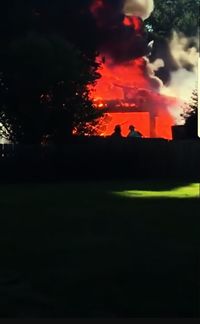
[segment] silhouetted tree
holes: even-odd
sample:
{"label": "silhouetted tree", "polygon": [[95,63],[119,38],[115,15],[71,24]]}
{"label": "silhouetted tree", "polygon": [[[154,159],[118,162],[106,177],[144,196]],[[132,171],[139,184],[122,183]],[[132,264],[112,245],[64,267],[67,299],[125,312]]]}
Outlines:
{"label": "silhouetted tree", "polygon": [[60,139],[64,136],[70,136],[74,127],[81,133],[83,128],[89,131],[87,122],[95,120],[100,114],[94,108],[89,96],[88,86],[92,85],[98,77],[97,70],[95,45],[95,31],[93,19],[87,10],[90,0],[84,1],[76,0],[72,2],[61,0],[57,2],[50,0],[48,2],[36,0],[24,1],[18,0],[0,2],[0,35],[1,39],[0,62],[0,71],[4,86],[0,83],[0,121],[4,126],[4,135],[15,141],[34,143],[38,143],[43,135],[50,132]]}
{"label": "silhouetted tree", "polygon": [[7,58],[4,62],[4,73],[6,80],[6,90],[2,88],[1,108],[2,124],[7,124],[12,131],[11,138],[20,142],[39,143],[43,135],[50,132],[60,139],[71,135],[73,128],[81,123],[85,123],[98,117],[100,113],[95,110],[89,96],[88,86],[92,85],[98,77],[96,70],[98,67],[94,60],[85,55],[60,36],[54,35],[47,36],[36,33],[29,33],[21,38],[11,41],[7,49]]}
{"label": "silhouetted tree", "polygon": [[192,96],[191,101],[189,105],[189,109],[187,111],[184,116],[186,120],[185,124],[186,130],[186,134],[188,138],[197,138],[198,136],[198,110],[197,112],[198,106],[198,95],[197,90],[194,90]]}

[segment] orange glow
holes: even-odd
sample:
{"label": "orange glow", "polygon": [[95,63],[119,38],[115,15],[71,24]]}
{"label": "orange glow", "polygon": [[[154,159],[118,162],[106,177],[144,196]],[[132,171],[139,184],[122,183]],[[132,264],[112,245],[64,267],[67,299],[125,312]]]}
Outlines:
{"label": "orange glow", "polygon": [[[127,135],[129,125],[132,124],[146,137],[154,136],[167,139],[172,139],[171,126],[175,123],[168,111],[167,107],[177,105],[177,99],[175,98],[162,95],[153,89],[151,76],[148,75],[146,68],[146,62],[143,58],[139,58],[124,64],[113,64],[111,59],[109,59],[100,67],[99,72],[102,77],[98,80],[96,85],[92,92],[92,97],[94,101],[96,108],[101,109],[107,109],[110,117],[106,119],[104,127],[101,127],[97,134],[105,136],[110,135],[113,131],[116,124],[121,124],[123,137]],[[155,119],[155,131],[153,136],[150,130],[150,115]]]}
{"label": "orange glow", "polygon": [[142,30],[143,24],[140,18],[134,17],[125,17],[123,23],[126,26],[133,26],[133,27],[136,32],[140,32]]}
{"label": "orange glow", "polygon": [[124,99],[124,94],[123,90],[118,86],[124,86],[135,87],[137,92],[137,88],[144,88],[151,89],[150,81],[149,76],[145,75],[145,71],[144,67],[146,63],[143,58],[139,58],[127,63],[123,64],[114,65],[110,59],[107,60],[105,64],[100,67],[99,72],[101,76],[97,83],[93,93],[94,98],[99,97],[105,100],[120,99]]}
{"label": "orange glow", "polygon": [[129,126],[133,124],[138,131],[141,132],[144,137],[148,137],[151,135],[150,134],[149,113],[125,113],[121,112],[123,113],[109,113],[105,118],[105,122],[103,122],[102,129],[100,126],[99,132],[101,135],[106,136],[110,136],[113,132],[116,125],[119,124],[121,127],[122,132],[122,136],[126,137],[128,135],[129,131]]}
{"label": "orange glow", "polygon": [[173,119],[169,116],[164,115],[166,116],[160,116],[156,118],[156,134],[161,134],[163,138],[171,140],[172,138],[171,126],[174,125]]}
{"label": "orange glow", "polygon": [[[162,82],[155,76],[147,58],[143,57],[145,50],[143,51],[145,41],[144,34],[144,24],[141,18],[133,16],[132,17],[126,16],[120,21],[121,26],[114,23],[115,17],[112,20],[112,6],[109,1],[101,0],[93,0],[90,10],[96,21],[98,28],[103,28],[116,31],[118,30],[124,32],[125,37],[119,37],[119,42],[114,39],[112,44],[112,40],[103,44],[100,51],[101,53],[99,58],[101,65],[98,72],[102,76],[97,81],[95,87],[91,89],[91,98],[93,99],[96,109],[105,109],[107,113],[105,117],[101,119],[97,131],[99,135],[104,136],[110,135],[117,124],[121,125],[123,136],[127,136],[128,128],[132,123],[145,137],[157,137],[171,139],[171,126],[175,123],[167,108],[177,107],[178,99],[163,95],[159,93]],[[136,56],[141,54],[141,58]]]}

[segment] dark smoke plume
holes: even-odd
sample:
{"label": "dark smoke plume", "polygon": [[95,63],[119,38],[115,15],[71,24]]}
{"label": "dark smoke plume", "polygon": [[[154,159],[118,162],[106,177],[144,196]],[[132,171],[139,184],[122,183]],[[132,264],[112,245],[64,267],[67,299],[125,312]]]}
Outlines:
{"label": "dark smoke plume", "polygon": [[134,19],[130,17],[125,17],[123,12],[124,4],[124,0],[94,0],[91,4],[90,9],[91,13],[95,19],[98,32],[99,46],[99,51],[103,53],[113,59],[113,63],[117,64],[126,62],[136,58],[144,56],[148,54],[148,44],[147,35],[145,31],[143,20],[139,17],[135,17]]}

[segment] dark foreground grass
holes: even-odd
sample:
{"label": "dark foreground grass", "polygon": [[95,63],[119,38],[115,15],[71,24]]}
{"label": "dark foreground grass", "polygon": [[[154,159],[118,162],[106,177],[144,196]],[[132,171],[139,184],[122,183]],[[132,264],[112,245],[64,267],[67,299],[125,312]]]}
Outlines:
{"label": "dark foreground grass", "polygon": [[[176,185],[156,183],[107,183],[83,183],[23,185],[12,185],[0,186],[0,258],[1,262],[0,273],[0,317],[115,317],[199,317],[200,310],[199,285],[200,208],[200,199],[193,199],[190,185],[190,198],[166,198],[166,192],[173,190],[189,184]],[[158,191],[160,197],[151,199],[146,193],[142,196],[141,191]],[[198,195],[198,187],[194,186],[194,196]],[[181,195],[187,191],[180,189]],[[160,194],[165,191],[164,197]]]}

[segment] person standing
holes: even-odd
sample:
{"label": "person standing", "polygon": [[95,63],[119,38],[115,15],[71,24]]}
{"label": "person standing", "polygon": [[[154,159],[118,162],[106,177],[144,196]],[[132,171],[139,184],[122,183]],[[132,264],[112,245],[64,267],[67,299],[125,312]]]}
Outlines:
{"label": "person standing", "polygon": [[140,132],[136,131],[134,126],[132,125],[130,125],[129,128],[129,132],[127,136],[128,137],[138,138],[142,138],[142,134]]}
{"label": "person standing", "polygon": [[111,137],[120,138],[122,137],[121,130],[121,126],[120,125],[116,125],[114,131],[111,136]]}

